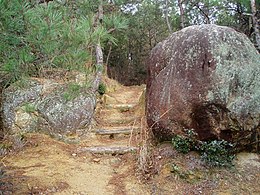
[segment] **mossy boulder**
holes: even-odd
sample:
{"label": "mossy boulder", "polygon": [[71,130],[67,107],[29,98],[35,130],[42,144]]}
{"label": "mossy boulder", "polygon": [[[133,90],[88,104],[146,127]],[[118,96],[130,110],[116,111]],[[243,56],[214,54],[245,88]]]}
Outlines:
{"label": "mossy boulder", "polygon": [[17,133],[21,131],[25,131],[29,132],[36,131],[46,132],[55,136],[62,137],[79,132],[83,134],[87,131],[92,119],[96,105],[96,98],[94,93],[89,89],[77,81],[73,81],[64,83],[49,79],[42,79],[30,78],[22,86],[16,83],[3,90],[3,97],[1,111],[2,109],[2,121],[5,130],[13,133]]}
{"label": "mossy boulder", "polygon": [[191,26],[174,33],[164,41],[158,44],[152,51],[148,61],[148,79],[146,101],[147,121],[157,138],[165,140],[171,139],[174,134],[183,134],[186,129],[194,129],[198,134],[198,139],[203,140],[220,139],[224,139],[228,141],[239,143],[238,145],[249,145],[253,142],[255,142],[260,129],[260,55],[246,36],[230,28],[216,25],[201,25],[199,26]]}

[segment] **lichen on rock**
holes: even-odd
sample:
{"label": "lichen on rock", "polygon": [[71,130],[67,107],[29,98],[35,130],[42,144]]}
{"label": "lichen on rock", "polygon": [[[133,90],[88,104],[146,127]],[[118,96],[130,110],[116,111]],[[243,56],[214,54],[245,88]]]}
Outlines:
{"label": "lichen on rock", "polygon": [[[54,80],[48,79],[40,79],[32,78],[28,80],[26,85],[22,87],[18,87],[15,83],[3,90],[3,99],[1,108],[4,128],[11,133],[16,133],[20,131],[42,131],[53,135],[64,136],[74,132],[79,129],[85,129],[84,132],[86,132],[87,128],[90,124],[93,116],[96,105],[96,98],[94,93],[83,85],[77,84],[76,80],[75,82],[76,90],[74,95],[73,91],[69,90],[71,82],[69,83],[60,83]],[[66,98],[64,94],[70,95]]]}
{"label": "lichen on rock", "polygon": [[148,63],[148,78],[146,103],[147,117],[148,124],[159,139],[170,139],[175,134],[182,134],[185,129],[194,129],[198,134],[198,139],[202,140],[215,139],[223,139],[234,142],[245,139],[242,145],[249,144],[251,138],[256,138],[259,133],[260,123],[260,55],[246,36],[230,28],[214,25],[201,25],[199,26],[191,26],[174,33],[164,41],[158,44],[152,51]]}

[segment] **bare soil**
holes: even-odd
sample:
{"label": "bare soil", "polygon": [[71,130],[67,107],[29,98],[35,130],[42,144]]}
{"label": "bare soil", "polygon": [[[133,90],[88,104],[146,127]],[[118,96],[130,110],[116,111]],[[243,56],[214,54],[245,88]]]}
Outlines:
{"label": "bare soil", "polygon": [[[77,154],[78,145],[70,145],[55,140],[46,135],[38,134],[27,134],[27,145],[22,151],[5,156],[2,160],[2,165],[5,172],[1,182],[2,184],[1,189],[4,194],[85,194],[114,194],[116,185],[122,186],[120,190],[124,191],[124,185],[119,177],[127,171],[134,161],[134,157],[130,153],[127,162],[125,159],[126,156],[110,156],[87,154]],[[137,179],[133,177],[132,184],[135,188],[140,187],[139,191],[142,190],[140,185]],[[8,184],[5,187],[2,183]]]}
{"label": "bare soil", "polygon": [[[13,152],[1,157],[0,188],[0,193],[5,195],[12,194],[18,195],[31,194],[82,195],[112,194],[119,195],[146,195],[150,194],[154,195],[189,194],[215,194],[219,195],[248,194],[260,194],[260,158],[259,154],[247,153],[240,153],[235,161],[235,166],[231,168],[215,168],[207,167],[200,159],[199,155],[194,152],[185,155],[177,153],[169,143],[160,144],[155,146],[144,146],[144,141],[143,108],[140,108],[140,98],[142,97],[143,87],[137,86],[127,87],[114,85],[114,90],[109,91],[107,99],[101,101],[96,113],[96,125],[85,138],[78,143],[71,144],[56,140],[50,136],[38,133],[28,133],[25,137],[25,145],[21,150]],[[134,146],[139,147],[139,150],[121,155],[114,154],[97,154],[86,152],[79,152],[81,147],[96,146],[109,146],[111,145]],[[141,132],[137,134],[110,136],[101,136],[95,135],[95,129],[106,128],[118,128],[126,126],[132,127],[137,126],[141,127]],[[134,108],[127,109],[108,107],[112,104],[114,105],[123,104],[134,105]],[[118,116],[122,118],[122,122],[116,123],[112,120],[118,120]],[[135,117],[135,119],[128,121],[123,117]],[[146,153],[141,152],[145,147]],[[141,161],[141,158],[146,160]]]}

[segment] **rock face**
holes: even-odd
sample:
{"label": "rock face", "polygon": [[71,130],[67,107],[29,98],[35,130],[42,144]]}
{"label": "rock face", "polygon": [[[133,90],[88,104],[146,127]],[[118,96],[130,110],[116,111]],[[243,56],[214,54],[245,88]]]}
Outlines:
{"label": "rock face", "polygon": [[21,131],[44,131],[58,136],[68,135],[80,129],[86,129],[90,123],[93,115],[96,104],[96,100],[95,95],[88,90],[83,86],[74,82],[69,84],[59,83],[54,80],[46,79],[31,79],[26,82],[25,86],[12,85],[3,91],[2,109],[3,127],[14,133]]}
{"label": "rock face", "polygon": [[[4,137],[4,131],[3,124],[2,113],[1,108],[0,111],[0,142]],[[2,92],[5,84],[4,84],[3,80],[0,79],[0,108],[3,107],[1,106],[2,104]],[[0,76],[2,77],[1,73]]]}
{"label": "rock face", "polygon": [[182,134],[185,129],[194,129],[198,134],[199,140],[218,139],[224,139],[231,141],[242,139],[247,136],[251,135],[256,138],[260,128],[260,56],[250,41],[245,35],[241,34],[230,28],[213,25],[201,25],[188,27],[178,32],[174,33],[164,41],[158,44],[152,51],[148,63],[148,79],[146,101],[147,99],[146,107],[148,127],[151,127],[156,137],[160,139],[170,139],[173,134]]}

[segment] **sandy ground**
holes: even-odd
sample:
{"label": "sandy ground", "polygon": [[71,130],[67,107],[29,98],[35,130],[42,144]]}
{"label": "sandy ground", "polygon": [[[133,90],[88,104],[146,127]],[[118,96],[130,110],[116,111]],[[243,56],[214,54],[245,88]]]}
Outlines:
{"label": "sandy ground", "polygon": [[[169,144],[161,145],[156,147],[153,157],[156,162],[151,167],[151,175],[147,174],[147,178],[142,177],[138,169],[138,153],[119,155],[95,155],[87,153],[77,153],[78,144],[75,145],[67,144],[55,140],[46,135],[38,134],[27,134],[27,144],[21,151],[7,155],[1,159],[1,167],[4,172],[0,179],[0,194],[41,194],[74,195],[119,194],[133,195],[150,194],[160,194],[164,195],[177,194],[217,194],[221,195],[226,194],[260,194],[260,159],[259,155],[251,153],[240,153],[235,162],[235,167],[230,169],[218,168],[209,168],[204,166],[196,153],[192,152],[186,155],[180,154],[173,150]],[[181,170],[177,173],[172,171],[172,165],[177,165]],[[156,169],[155,173],[152,169]]]}
{"label": "sandy ground", "polygon": [[[87,194],[91,195],[100,194],[115,194],[115,191],[122,191],[123,195],[127,190],[127,194],[147,194],[143,190],[137,179],[130,174],[129,177],[122,177],[122,175],[127,174],[133,162],[134,157],[130,153],[127,161],[124,156],[114,156],[110,155],[106,156],[99,156],[86,153],[82,154],[77,154],[77,145],[70,145],[54,140],[48,136],[39,134],[30,134],[27,139],[28,141],[27,145],[22,151],[5,156],[2,160],[2,168],[6,171],[2,182],[8,183],[12,186],[5,185],[6,189],[0,189],[3,191],[5,190],[4,194],[78,194]],[[130,178],[131,182],[127,182]],[[124,181],[124,185],[120,183]],[[138,193],[134,192],[138,190]]]}

